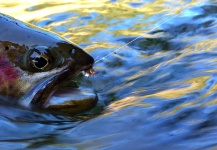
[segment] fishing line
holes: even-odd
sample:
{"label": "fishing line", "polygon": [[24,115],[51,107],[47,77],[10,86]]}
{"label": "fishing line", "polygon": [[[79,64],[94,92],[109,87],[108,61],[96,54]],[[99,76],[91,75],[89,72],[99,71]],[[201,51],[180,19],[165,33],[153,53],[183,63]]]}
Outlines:
{"label": "fishing line", "polygon": [[[96,60],[94,64],[95,64],[106,58],[110,55],[115,53],[128,45],[142,37],[144,36],[141,35],[139,36],[127,43],[118,48],[113,51],[109,53],[103,57],[97,60]],[[148,34],[148,33],[153,31],[158,28],[161,28],[159,27],[166,23],[170,21],[178,16],[184,11],[193,7],[197,5],[200,5],[198,4],[194,5],[188,7],[184,9],[179,13],[170,18],[165,21],[164,21],[158,25],[157,25],[148,31],[144,33],[147,34]]]}

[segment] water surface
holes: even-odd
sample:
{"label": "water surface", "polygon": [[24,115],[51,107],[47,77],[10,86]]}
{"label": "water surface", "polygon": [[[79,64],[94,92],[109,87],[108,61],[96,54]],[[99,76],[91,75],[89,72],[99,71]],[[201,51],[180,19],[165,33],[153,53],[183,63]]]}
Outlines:
{"label": "water surface", "polygon": [[[96,77],[83,78],[80,85],[93,88],[100,98],[98,104],[94,109],[79,116],[65,116],[34,112],[9,107],[0,105],[0,122],[1,132],[0,136],[1,148],[6,149],[102,149],[110,150],[117,149],[133,149],[137,150],[150,149],[197,149],[216,148],[217,126],[217,50],[216,46],[217,38],[217,3],[213,0],[179,0],[175,1],[165,0],[125,0],[121,1],[115,0],[108,1],[104,0],[97,1],[93,0],[71,1],[45,1],[41,0],[36,2],[26,1],[5,1],[0,4],[1,12],[22,20],[55,32],[78,44],[98,60],[110,53],[107,57],[96,63],[94,67],[97,72]],[[138,37],[141,37],[126,46],[118,50],[117,49]]]}

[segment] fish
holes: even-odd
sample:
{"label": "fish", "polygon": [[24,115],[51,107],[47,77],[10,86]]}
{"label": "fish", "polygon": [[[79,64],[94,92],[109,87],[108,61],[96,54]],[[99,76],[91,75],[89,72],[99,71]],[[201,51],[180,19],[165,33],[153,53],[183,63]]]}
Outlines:
{"label": "fish", "polygon": [[[5,14],[0,13],[0,101],[9,103],[13,105],[20,106],[33,109],[33,110],[42,109],[53,109],[57,112],[59,108],[63,112],[75,113],[92,108],[97,102],[97,96],[92,92],[91,96],[83,100],[81,98],[73,101],[73,90],[68,90],[72,97],[63,102],[53,104],[50,100],[54,93],[58,93],[57,91],[62,88],[62,85],[74,77],[75,77],[83,71],[88,75],[96,74],[93,68],[94,60],[92,56],[91,56],[76,44],[60,36],[53,32],[49,31],[28,23],[23,22]],[[75,89],[77,95],[82,94],[82,89]],[[90,90],[87,90],[90,94]]]}

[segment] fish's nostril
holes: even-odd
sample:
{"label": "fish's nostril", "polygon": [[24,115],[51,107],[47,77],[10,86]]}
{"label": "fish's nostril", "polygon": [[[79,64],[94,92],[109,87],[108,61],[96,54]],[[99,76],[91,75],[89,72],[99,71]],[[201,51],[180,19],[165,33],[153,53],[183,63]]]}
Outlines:
{"label": "fish's nostril", "polygon": [[9,47],[7,46],[5,46],[5,50],[9,50]]}

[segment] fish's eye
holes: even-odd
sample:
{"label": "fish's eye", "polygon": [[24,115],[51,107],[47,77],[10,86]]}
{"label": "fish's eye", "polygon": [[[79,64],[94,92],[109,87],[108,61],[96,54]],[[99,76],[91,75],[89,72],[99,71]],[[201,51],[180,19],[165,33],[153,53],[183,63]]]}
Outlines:
{"label": "fish's eye", "polygon": [[47,47],[37,46],[39,47],[34,47],[34,48],[30,50],[30,52],[28,56],[29,62],[30,67],[35,70],[42,71],[46,71],[50,69],[51,69],[51,65],[52,59],[51,55],[47,49]]}
{"label": "fish's eye", "polygon": [[33,58],[32,63],[33,64],[35,68],[40,69],[41,69],[45,68],[48,64],[49,63],[47,59],[48,58],[46,58],[42,56],[38,56],[40,57]]}

